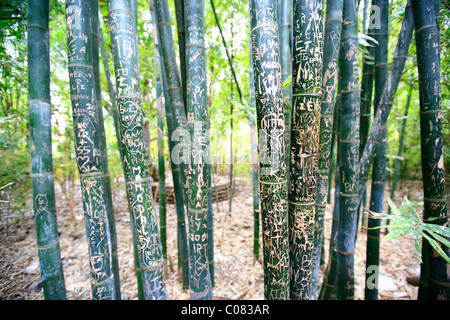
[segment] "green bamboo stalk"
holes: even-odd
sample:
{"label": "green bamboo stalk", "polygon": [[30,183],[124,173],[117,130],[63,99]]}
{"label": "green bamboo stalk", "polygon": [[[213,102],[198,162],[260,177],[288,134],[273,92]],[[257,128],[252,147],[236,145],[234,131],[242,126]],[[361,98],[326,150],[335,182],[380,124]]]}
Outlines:
{"label": "green bamboo stalk", "polygon": [[294,18],[293,27],[292,98],[292,122],[288,195],[289,205],[289,234],[291,279],[290,280],[290,299],[312,299],[311,286],[313,267],[314,237],[315,223],[316,179],[319,139],[322,78],[323,5],[322,1],[301,1],[293,0],[293,6]]}
{"label": "green bamboo stalk", "polygon": [[337,265],[337,276],[336,287],[338,300],[350,300],[354,298],[354,254],[356,227],[358,192],[357,192],[359,148],[360,94],[359,90],[358,43],[358,25],[355,0],[344,0],[343,9],[343,18],[345,22],[342,27],[340,54],[339,62],[340,66],[341,92],[341,120],[341,134],[339,148],[341,153],[340,174],[340,210],[339,223],[336,237]]}
{"label": "green bamboo stalk", "polygon": [[[380,15],[379,18],[380,23],[379,27],[374,34],[374,38],[379,44],[375,47],[374,88],[374,112],[376,112],[388,78],[388,34],[389,12],[389,4],[383,0],[374,0],[373,4],[378,6]],[[378,300],[378,276],[380,248],[380,231],[381,219],[377,219],[369,215],[368,222],[366,260],[365,300]],[[373,165],[372,182],[370,204],[370,212],[383,213],[383,207],[386,176],[386,160],[387,138],[387,126],[382,132],[381,137]],[[372,275],[373,269],[377,271]],[[375,281],[375,284],[370,281]]]}
{"label": "green bamboo stalk", "polygon": [[313,266],[313,274],[311,283],[313,296],[317,296],[317,281],[319,274],[320,263],[324,229],[324,221],[327,204],[328,191],[330,189],[330,167],[333,144],[333,128],[336,124],[334,120],[335,116],[336,95],[338,75],[338,62],[339,44],[342,26],[342,8],[343,4],[342,0],[332,0],[327,2],[327,7],[324,28],[323,62],[322,79],[322,95],[321,104],[319,146],[317,178],[315,214],[314,249],[312,262]]}
{"label": "green bamboo stalk", "polygon": [[[362,78],[361,82],[360,107],[361,108],[360,115],[360,156],[362,155],[367,139],[369,132],[372,115],[372,108],[374,76],[374,64],[375,46],[370,46],[366,48],[368,54],[362,53],[362,70],[361,74]],[[367,208],[367,196],[365,191],[362,196],[362,200],[358,208],[357,225],[359,225],[359,219],[364,226]],[[378,27],[373,23],[369,23],[367,30],[367,35],[373,37]],[[366,11],[369,1],[365,0],[364,9],[364,15],[367,16]],[[363,18],[363,29],[366,29],[365,23],[368,17]],[[368,179],[368,175],[367,177],[360,177],[367,183]],[[364,233],[365,228],[362,229]]]}
{"label": "green bamboo stalk", "polygon": [[154,57],[154,73],[156,94],[157,114],[157,136],[158,158],[158,196],[159,210],[160,226],[162,250],[164,260],[167,261],[167,249],[166,204],[165,166],[164,149],[164,115],[163,90],[161,72],[161,65],[159,55],[158,43],[155,40]]}
{"label": "green bamboo stalk", "polygon": [[[433,4],[428,1],[412,0],[412,7],[414,19],[419,81],[421,149],[424,196],[424,220],[435,218],[432,223],[438,225],[447,225],[449,221],[447,209],[445,183],[442,124],[443,115],[441,107],[440,64],[440,40],[439,31],[436,25],[436,15],[434,11]],[[449,265],[442,256],[435,251],[424,237],[423,244],[428,252],[424,262],[428,264],[427,269],[427,298],[431,300],[450,299],[450,278],[448,273]],[[446,246],[439,244],[448,256],[450,251]]]}
{"label": "green bamboo stalk", "polygon": [[65,283],[61,259],[57,222],[54,185],[52,153],[51,121],[50,84],[49,6],[48,0],[29,0],[28,5],[28,84],[29,92],[28,96],[30,129],[31,175],[33,194],[33,202],[35,223],[42,284],[45,300],[66,300],[66,294]]}
{"label": "green bamboo stalk", "polygon": [[[293,31],[290,29],[291,25],[292,0],[281,0],[279,15],[280,16],[279,23],[279,31],[280,53],[281,75],[282,84],[283,84],[292,73],[292,67],[290,33]],[[285,118],[286,128],[286,151],[287,149],[286,158],[287,168],[289,171],[290,155],[291,116],[291,111],[292,85],[288,85],[283,88],[283,98]]]}
{"label": "green bamboo stalk", "polygon": [[409,0],[405,7],[405,12],[397,42],[396,50],[392,61],[389,76],[383,92],[382,98],[380,100],[380,104],[377,108],[365,147],[359,161],[359,175],[360,177],[358,189],[358,205],[361,201],[366,187],[368,177],[379,143],[383,127],[386,126],[387,121],[403,71],[412,37],[412,32],[414,27],[413,16]]}
{"label": "green bamboo stalk", "polygon": [[94,77],[95,99],[99,122],[99,128],[101,152],[105,182],[105,190],[108,218],[109,226],[112,238],[111,238],[113,266],[115,277],[115,282],[117,299],[120,299],[120,278],[118,258],[118,252],[117,239],[114,216],[114,211],[111,192],[111,185],[108,162],[107,145],[104,124],[100,77],[99,52],[100,42],[99,35],[100,31],[99,26],[99,19],[98,0],[91,0],[92,54],[92,62]]}
{"label": "green bamboo stalk", "polygon": [[108,18],[113,50],[117,92],[116,101],[120,117],[120,128],[122,140],[122,149],[125,163],[124,172],[128,202],[133,212],[132,217],[132,225],[135,229],[135,233],[145,299],[167,299],[166,293],[161,243],[156,216],[154,211],[146,149],[144,141],[142,104],[139,73],[139,66],[137,58],[137,45],[135,29],[126,26],[133,26],[135,22],[128,2],[123,0],[118,1],[107,1],[108,11]]}
{"label": "green bamboo stalk", "polygon": [[[160,59],[161,67],[161,72],[165,104],[165,109],[168,141],[172,176],[174,187],[175,200],[177,217],[177,234],[178,256],[178,268],[181,274],[182,284],[184,288],[189,288],[189,279],[188,244],[186,228],[184,189],[182,183],[182,173],[180,169],[180,164],[176,162],[173,153],[176,146],[176,141],[172,138],[176,129],[175,128],[175,121],[173,118],[173,113],[168,88],[165,66],[164,62]],[[160,34],[158,30],[158,21],[154,5],[150,1],[150,10],[154,27],[154,31],[157,36],[158,49],[160,58],[163,55],[160,44],[161,43]]]}
{"label": "green bamboo stalk", "polygon": [[110,227],[113,222],[109,221],[113,215],[107,211],[113,209],[108,204],[108,197],[104,194],[109,192],[105,176],[105,160],[102,156],[101,126],[96,102],[95,91],[95,79],[93,65],[93,61],[91,21],[91,1],[66,1],[66,17],[68,52],[68,64],[75,136],[76,140],[75,147],[77,165],[80,176],[82,197],[86,223],[86,231],[88,242],[92,291],[93,299],[99,300],[106,299],[117,299],[121,298],[115,287],[116,281],[114,271],[113,251],[112,242],[113,236]]}
{"label": "green bamboo stalk", "polygon": [[250,18],[253,64],[255,92],[255,99],[257,114],[260,181],[260,205],[262,224],[263,243],[264,295],[267,300],[278,300],[289,299],[289,252],[287,198],[287,179],[285,135],[285,123],[282,97],[281,68],[278,57],[279,52],[276,1],[250,0]]}
{"label": "green bamboo stalk", "polygon": [[321,288],[318,298],[320,300],[336,300],[336,290],[337,266],[336,238],[338,223],[339,225],[340,207],[340,203],[339,199],[340,195],[340,166],[341,156],[339,146],[340,142],[341,112],[341,96],[340,94],[341,90],[340,83],[339,81],[335,100],[334,117],[334,123],[333,127],[335,131],[336,155],[335,180],[334,200],[334,204],[332,222],[332,227],[330,231],[330,238],[328,263],[325,271]]}
{"label": "green bamboo stalk", "polygon": [[158,22],[157,27],[160,39],[161,57],[164,67],[168,88],[169,100],[172,108],[174,124],[176,129],[170,139],[179,142],[171,154],[175,162],[180,166],[182,181],[185,192],[187,192],[186,175],[186,166],[189,160],[190,138],[187,126],[187,120],[183,97],[183,91],[179,76],[179,72],[175,57],[175,52],[169,13],[169,8],[167,0],[155,0],[156,17]]}
{"label": "green bamboo stalk", "polygon": [[[185,59],[186,55],[185,50],[186,42],[185,38],[184,11],[184,0],[174,0],[176,17],[176,23],[178,38],[178,44],[180,64],[181,82],[183,91],[183,95],[184,107],[186,108],[187,104],[186,97],[186,61]],[[186,114],[188,112],[185,110]]]}
{"label": "green bamboo stalk", "polygon": [[[108,91],[110,96],[111,104],[111,111],[113,118],[116,136],[116,140],[121,160],[122,168],[124,168],[123,154],[121,145],[122,141],[119,124],[119,117],[117,108],[115,90],[111,80],[110,68],[109,67],[108,57],[104,43],[101,25],[100,24],[100,19],[98,19],[98,33],[101,52],[102,59],[106,78],[108,86]],[[133,247],[135,267],[135,272],[137,281],[138,293],[139,300],[143,300],[144,298],[143,288],[141,276],[141,272],[139,264],[139,260],[137,250],[137,244],[135,240],[135,236],[133,236]],[[132,209],[128,206],[130,217],[130,222],[132,219]]]}
{"label": "green bamboo stalk", "polygon": [[[254,112],[252,111],[248,118],[249,120],[250,141],[251,153],[252,179],[253,209],[254,223],[254,234],[253,251],[255,259],[257,260],[259,259],[260,235],[260,227],[259,192],[258,181],[259,177],[258,172],[258,163],[256,129],[256,125],[254,117]],[[249,67],[249,102],[250,110],[255,110],[255,91],[254,82],[253,61],[251,53],[249,59],[250,60]],[[252,52],[252,44],[249,40],[249,48],[250,53]]]}
{"label": "green bamboo stalk", "polygon": [[205,41],[204,1],[186,0],[185,5],[186,62],[187,66],[186,74],[187,84],[186,88],[187,94],[187,124],[192,144],[190,163],[187,168],[188,202],[189,241],[190,298],[194,300],[212,300],[212,288],[211,277],[208,266],[208,236],[207,229],[208,197],[208,188],[211,176],[209,162],[209,131],[207,99],[207,75]]}

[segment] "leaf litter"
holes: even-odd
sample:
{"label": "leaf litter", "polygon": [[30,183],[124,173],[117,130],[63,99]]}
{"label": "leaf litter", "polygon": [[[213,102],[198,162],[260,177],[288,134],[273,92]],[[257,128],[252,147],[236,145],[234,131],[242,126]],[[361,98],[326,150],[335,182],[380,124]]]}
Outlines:
{"label": "leaf litter", "polygon": [[[264,290],[262,256],[262,244],[260,239],[260,257],[256,260],[253,254],[253,203],[251,179],[244,177],[234,177],[233,186],[232,209],[229,213],[229,201],[213,202],[214,220],[214,284],[213,293],[214,299],[251,300],[264,300]],[[0,224],[0,300],[44,300],[40,277],[39,264],[32,206],[27,205],[20,223],[13,227]],[[69,300],[91,300],[91,292],[86,234],[83,214],[81,206],[75,206],[75,220],[62,197],[57,195],[58,230],[67,296]],[[417,287],[411,285],[406,281],[407,277],[420,275],[420,263],[416,254],[412,237],[407,236],[396,239],[380,241],[380,258],[379,299],[409,300],[417,298]],[[113,193],[117,237],[121,287],[121,299],[126,300],[138,300],[136,277],[134,267],[133,246],[130,221],[124,190],[117,188]],[[166,286],[169,300],[189,300],[189,291],[183,287],[177,265],[176,220],[175,208],[173,204],[167,203],[167,239]],[[359,226],[355,251],[355,299],[359,300],[364,299],[365,267],[365,253],[366,231]],[[329,232],[331,228],[333,203],[328,205],[325,220],[325,255],[319,278],[319,286],[328,260]],[[402,193],[408,193],[410,199],[421,201],[421,181],[411,183],[403,183],[403,189],[397,192],[396,198],[403,199]],[[230,183],[227,176],[216,176],[217,185]],[[75,203],[80,204],[81,199],[79,187],[75,192]],[[158,203],[155,203],[155,211],[158,216]],[[391,191],[386,190],[386,200]],[[4,212],[0,216],[2,222],[4,218]],[[61,191],[55,186],[57,192]]]}

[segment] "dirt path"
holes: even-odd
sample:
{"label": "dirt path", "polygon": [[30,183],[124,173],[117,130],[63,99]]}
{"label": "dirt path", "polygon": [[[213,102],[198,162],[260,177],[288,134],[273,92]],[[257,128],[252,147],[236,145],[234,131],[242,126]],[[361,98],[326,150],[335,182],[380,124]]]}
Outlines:
{"label": "dirt path", "polygon": [[[253,256],[253,222],[251,181],[241,178],[236,178],[232,212],[228,214],[228,201],[219,202],[219,212],[214,202],[215,282],[213,294],[216,298],[263,300],[263,273],[261,261],[255,260]],[[43,294],[40,284],[39,264],[36,243],[32,210],[28,210],[24,215],[22,223],[15,228],[10,227],[7,235],[4,229],[0,229],[0,299],[17,300],[43,300]],[[61,251],[68,300],[85,300],[91,298],[89,275],[88,254],[83,213],[78,205],[75,212],[77,219],[73,219],[68,211],[62,198],[58,196],[57,208]],[[417,288],[406,283],[406,276],[419,274],[419,264],[411,238],[406,237],[390,241],[382,240],[381,245],[380,277],[379,288],[380,299],[416,299]],[[137,289],[133,263],[133,253],[130,222],[124,192],[116,191],[114,195],[122,299],[137,299]],[[168,203],[167,250],[168,254],[166,284],[170,300],[189,299],[189,293],[182,288],[177,270],[176,243],[176,219],[174,206]],[[360,232],[358,236],[355,257],[356,299],[364,299],[365,241],[366,235]],[[328,248],[328,236],[331,225],[331,204],[326,214],[325,248]],[[417,187],[410,189],[409,199],[420,201],[420,190],[411,192]],[[77,192],[76,204],[82,203]],[[326,267],[322,265],[321,276]],[[328,261],[328,251],[324,260]],[[399,192],[398,198],[402,197]]]}

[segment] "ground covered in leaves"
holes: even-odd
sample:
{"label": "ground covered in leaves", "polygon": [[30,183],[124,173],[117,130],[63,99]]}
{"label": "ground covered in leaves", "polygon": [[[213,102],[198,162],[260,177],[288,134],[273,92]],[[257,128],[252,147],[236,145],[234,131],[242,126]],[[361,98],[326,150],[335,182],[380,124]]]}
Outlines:
{"label": "ground covered in leaves", "polygon": [[[261,258],[255,259],[253,255],[253,206],[251,180],[238,176],[233,183],[235,187],[232,202],[232,210],[228,213],[229,201],[214,203],[214,249],[215,285],[213,291],[214,299],[236,299],[259,300],[263,299],[263,271]],[[13,300],[43,300],[32,208],[29,204],[29,209],[22,212],[0,212],[0,299]],[[61,196],[57,197],[57,209],[61,252],[68,300],[91,300],[87,243],[80,196],[77,188],[75,195],[75,205],[74,217],[67,208],[67,203]],[[379,291],[379,299],[411,300],[417,298],[417,288],[407,283],[406,277],[420,274],[419,260],[415,251],[412,238],[406,236],[398,239],[381,241]],[[130,221],[124,192],[115,190],[114,195],[122,299],[137,299],[137,288],[133,262],[133,253]],[[174,300],[189,299],[188,291],[183,289],[177,269],[176,218],[174,204],[167,204],[167,242],[168,252],[166,282],[169,299]],[[365,267],[365,247],[366,235],[363,229],[359,228],[355,256],[356,299],[364,299]],[[411,200],[418,201],[422,199],[420,182],[404,182],[396,196],[400,200],[406,194]],[[328,249],[332,204],[330,204],[326,214],[325,248]],[[228,183],[228,177],[215,177],[218,184]],[[326,266],[321,265],[321,278]],[[328,260],[327,250],[324,261]],[[391,192],[386,189],[386,197]],[[13,221],[20,217],[20,222]]]}

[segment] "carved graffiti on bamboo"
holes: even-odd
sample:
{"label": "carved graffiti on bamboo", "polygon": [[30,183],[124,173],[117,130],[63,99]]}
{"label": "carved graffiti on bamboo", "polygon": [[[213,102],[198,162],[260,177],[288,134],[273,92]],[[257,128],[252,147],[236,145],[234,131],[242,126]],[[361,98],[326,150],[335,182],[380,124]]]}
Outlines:
{"label": "carved graffiti on bamboo", "polygon": [[89,244],[89,253],[91,269],[91,276],[95,282],[101,282],[111,274],[106,272],[111,270],[109,264],[110,255],[109,248],[106,238],[106,221],[103,199],[103,184],[99,178],[86,177],[82,177],[81,181],[82,185],[82,192],[85,200],[84,204],[87,229],[87,233]]}

